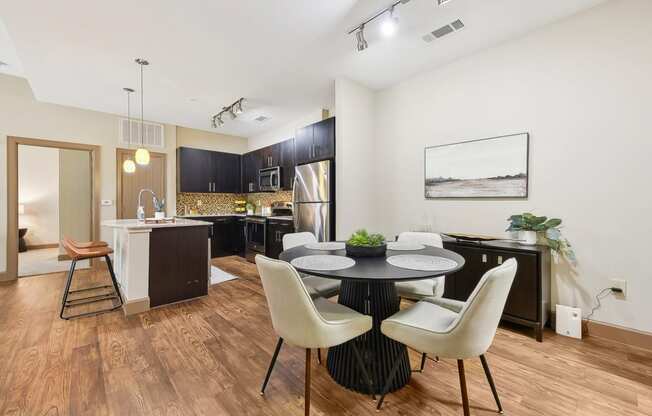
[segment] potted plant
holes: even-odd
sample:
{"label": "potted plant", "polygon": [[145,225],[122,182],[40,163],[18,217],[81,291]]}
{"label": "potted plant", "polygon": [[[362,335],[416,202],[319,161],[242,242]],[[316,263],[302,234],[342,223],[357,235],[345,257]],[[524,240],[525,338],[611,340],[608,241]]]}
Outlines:
{"label": "potted plant", "polygon": [[373,257],[384,256],[386,252],[386,245],[384,236],[380,234],[369,234],[366,229],[361,229],[352,234],[348,241],[346,241],[346,252],[348,256],[355,257]]}
{"label": "potted plant", "polygon": [[155,197],[153,198],[154,210],[155,210],[154,217],[156,219],[164,219],[165,217],[165,199],[160,200]]}
{"label": "potted plant", "polygon": [[506,231],[518,232],[518,239],[524,244],[533,245],[537,243],[539,236],[542,236],[546,244],[555,252],[564,255],[573,262],[575,262],[575,255],[568,240],[563,237],[561,233],[560,226],[563,220],[556,218],[549,219],[545,216],[537,216],[530,213],[522,213],[524,214],[512,215],[508,220],[510,224]]}

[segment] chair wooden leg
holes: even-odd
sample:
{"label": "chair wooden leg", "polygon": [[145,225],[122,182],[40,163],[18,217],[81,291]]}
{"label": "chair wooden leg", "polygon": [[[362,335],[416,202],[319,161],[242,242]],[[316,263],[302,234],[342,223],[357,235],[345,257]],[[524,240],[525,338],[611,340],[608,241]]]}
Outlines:
{"label": "chair wooden leg", "polygon": [[317,350],[317,360],[319,365],[323,364],[322,363],[321,349],[319,347]]}
{"label": "chair wooden leg", "polygon": [[283,339],[279,337],[272,359],[268,368],[264,382],[261,388],[261,395],[263,395],[267,384],[271,375],[273,369],[279,353],[282,345],[283,343]]}
{"label": "chair wooden leg", "polygon": [[480,355],[480,359],[483,366],[486,377],[490,385],[499,413],[504,413],[493,378],[490,371],[485,355]]}
{"label": "chair wooden leg", "polygon": [[418,370],[412,370],[413,372],[417,372],[421,373],[424,371],[427,355],[426,353],[422,353],[421,361],[420,366]]}
{"label": "chair wooden leg", "polygon": [[464,416],[470,416],[470,411],[466,384],[465,375],[464,365],[463,360],[459,359],[457,360],[459,373],[460,385],[461,391]]}
{"label": "chair wooden leg", "polygon": [[310,393],[311,363],[311,349],[307,347],[306,351],[305,370],[305,390],[304,394],[305,398],[305,410],[304,412],[305,416],[310,416]]}

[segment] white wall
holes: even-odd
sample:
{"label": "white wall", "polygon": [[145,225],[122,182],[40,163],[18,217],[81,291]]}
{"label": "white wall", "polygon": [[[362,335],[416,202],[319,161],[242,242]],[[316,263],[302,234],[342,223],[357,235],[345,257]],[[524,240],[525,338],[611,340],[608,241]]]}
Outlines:
{"label": "white wall", "polygon": [[218,151],[230,153],[242,154],[248,152],[248,139],[241,137],[221,134],[177,126],[176,130],[177,146],[180,146]]}
{"label": "white wall", "polygon": [[[565,263],[554,266],[553,302],[581,306],[586,314],[597,291],[610,285],[609,278],[627,279],[629,296],[625,301],[608,297],[594,316],[596,320],[652,332],[652,309],[649,298],[652,288],[652,257],[649,253],[652,224],[647,218],[652,210],[651,174],[652,148],[650,113],[652,94],[652,2],[645,0],[615,0],[522,38],[458,61],[438,70],[424,74],[378,94],[376,125],[377,154],[376,207],[381,216],[379,225],[388,236],[403,230],[422,228],[502,235],[508,215],[530,210],[539,214],[563,218],[565,225],[563,231],[573,244],[579,260],[578,268],[571,270]],[[427,146],[525,131],[531,133],[530,194],[529,200],[423,200],[423,150]]]}
{"label": "white wall", "polygon": [[[116,157],[115,150],[118,144],[118,121],[121,116],[38,102],[34,99],[28,82],[24,79],[0,74],[0,173],[0,177],[4,178],[6,170],[6,136],[14,136],[101,145],[101,198],[116,201]],[[167,161],[167,190],[168,212],[172,213],[176,212],[176,158],[175,154],[176,144],[176,126],[165,125],[166,148],[162,151],[168,154]],[[3,178],[0,182],[0,274],[6,270],[6,211],[7,183]],[[112,206],[102,206],[100,214],[101,220],[116,218],[115,202]],[[112,234],[110,230],[102,228],[101,239],[111,242]]]}
{"label": "white wall", "polygon": [[360,228],[368,228],[372,233],[376,231],[378,211],[374,206],[374,196],[378,190],[374,187],[373,171],[376,164],[374,158],[374,147],[375,99],[373,91],[353,81],[343,78],[338,78],[335,83],[335,104],[337,109],[336,132],[336,235],[339,240],[348,238],[353,231]]}
{"label": "white wall", "polygon": [[309,111],[304,115],[280,127],[272,129],[261,134],[248,138],[248,151],[252,151],[261,148],[295,137],[295,133],[298,129],[322,120],[322,108],[317,108]]}
{"label": "white wall", "polygon": [[59,239],[59,153],[58,149],[20,145],[18,152],[18,160],[19,172],[18,193],[19,203],[25,205],[25,214],[19,216],[19,226],[29,228],[25,238],[28,246],[58,243]]}

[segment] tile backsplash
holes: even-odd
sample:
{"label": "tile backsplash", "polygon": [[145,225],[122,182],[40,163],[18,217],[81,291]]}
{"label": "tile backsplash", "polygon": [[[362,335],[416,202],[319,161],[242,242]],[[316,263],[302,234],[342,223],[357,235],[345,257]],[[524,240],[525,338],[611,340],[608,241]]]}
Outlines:
{"label": "tile backsplash", "polygon": [[230,214],[234,212],[235,204],[235,200],[246,200],[255,205],[260,202],[261,206],[269,206],[272,202],[279,201],[292,201],[292,195],[291,191],[278,191],[280,192],[268,193],[234,194],[235,193],[177,193],[177,215],[184,215],[184,205],[191,209],[196,209],[198,214],[212,215],[213,214]]}

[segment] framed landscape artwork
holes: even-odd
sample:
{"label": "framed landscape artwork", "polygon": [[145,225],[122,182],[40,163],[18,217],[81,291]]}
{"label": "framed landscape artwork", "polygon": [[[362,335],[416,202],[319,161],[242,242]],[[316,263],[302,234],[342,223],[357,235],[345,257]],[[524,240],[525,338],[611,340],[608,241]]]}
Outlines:
{"label": "framed landscape artwork", "polygon": [[425,198],[528,198],[528,183],[529,133],[522,133],[491,138],[430,147],[425,149]]}

